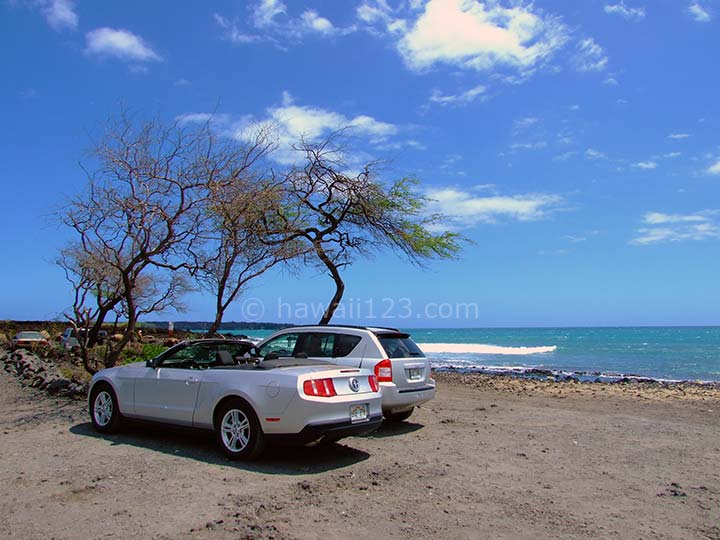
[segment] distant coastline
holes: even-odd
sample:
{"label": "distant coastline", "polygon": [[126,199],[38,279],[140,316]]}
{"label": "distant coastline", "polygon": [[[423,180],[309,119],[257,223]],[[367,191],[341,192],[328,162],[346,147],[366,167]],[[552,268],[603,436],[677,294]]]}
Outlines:
{"label": "distant coastline", "polygon": [[[232,321],[221,323],[219,330],[224,331],[251,330],[275,330],[287,328],[294,326],[294,325],[286,323],[258,322],[236,322]],[[207,321],[173,321],[174,330],[190,332],[209,328],[212,323]],[[170,321],[143,321],[142,327],[149,327],[159,329],[167,329]]]}

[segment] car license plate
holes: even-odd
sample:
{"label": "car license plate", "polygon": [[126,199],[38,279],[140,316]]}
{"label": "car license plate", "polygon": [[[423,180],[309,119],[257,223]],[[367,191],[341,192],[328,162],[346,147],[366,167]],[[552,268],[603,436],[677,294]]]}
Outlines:
{"label": "car license plate", "polygon": [[358,404],[350,407],[350,416],[351,422],[358,422],[366,420],[368,417],[368,404]]}
{"label": "car license plate", "polygon": [[408,379],[411,380],[418,380],[422,378],[422,369],[420,368],[412,368],[408,370]]}

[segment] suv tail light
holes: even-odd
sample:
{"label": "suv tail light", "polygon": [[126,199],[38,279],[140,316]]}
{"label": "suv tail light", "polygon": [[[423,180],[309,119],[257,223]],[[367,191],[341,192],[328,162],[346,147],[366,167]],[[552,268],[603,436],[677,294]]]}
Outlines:
{"label": "suv tail light", "polygon": [[392,362],[388,359],[384,359],[374,366],[374,370],[376,377],[379,382],[392,382]]}
{"label": "suv tail light", "polygon": [[372,392],[378,392],[379,390],[379,385],[377,377],[373,375],[372,375],[368,377],[368,381]]}
{"label": "suv tail light", "polygon": [[303,388],[304,393],[309,396],[326,397],[332,397],[337,395],[332,378],[326,378],[324,379],[312,379],[304,381]]}

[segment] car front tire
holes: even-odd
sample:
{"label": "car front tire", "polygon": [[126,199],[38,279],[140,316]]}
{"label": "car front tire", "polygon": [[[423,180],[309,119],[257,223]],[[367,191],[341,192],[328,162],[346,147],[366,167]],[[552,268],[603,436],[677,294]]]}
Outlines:
{"label": "car front tire", "polygon": [[384,413],[386,420],[393,422],[401,422],[407,420],[412,414],[414,410],[414,406],[408,410],[396,413]]}
{"label": "car front tire", "polygon": [[265,438],[257,416],[250,405],[240,399],[231,399],[218,410],[215,429],[217,441],[225,455],[232,460],[253,460],[260,456],[265,446]]}
{"label": "car front tire", "polygon": [[90,401],[89,411],[94,428],[101,433],[114,433],[118,431],[120,427],[121,419],[117,398],[112,388],[107,383],[100,383],[93,388]]}

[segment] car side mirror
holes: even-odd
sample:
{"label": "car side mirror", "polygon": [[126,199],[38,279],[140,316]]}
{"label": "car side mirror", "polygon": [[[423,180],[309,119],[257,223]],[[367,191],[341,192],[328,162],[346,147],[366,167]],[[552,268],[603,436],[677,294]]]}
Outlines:
{"label": "car side mirror", "polygon": [[155,358],[149,359],[146,362],[146,367],[155,369],[154,368],[156,367],[156,359]]}
{"label": "car side mirror", "polygon": [[265,356],[264,360],[275,360],[279,359],[279,357],[278,353],[274,352],[270,352]]}

